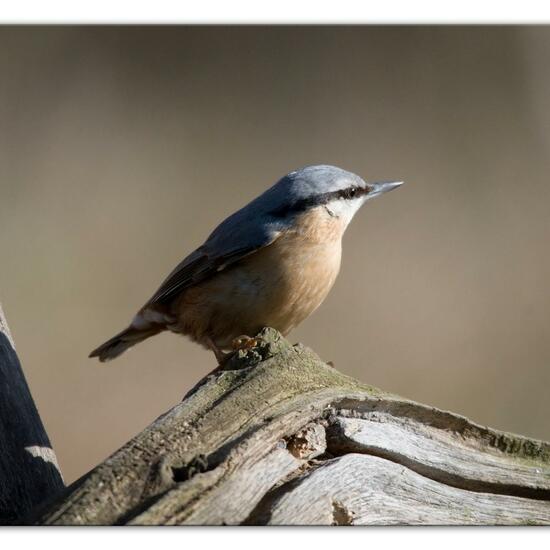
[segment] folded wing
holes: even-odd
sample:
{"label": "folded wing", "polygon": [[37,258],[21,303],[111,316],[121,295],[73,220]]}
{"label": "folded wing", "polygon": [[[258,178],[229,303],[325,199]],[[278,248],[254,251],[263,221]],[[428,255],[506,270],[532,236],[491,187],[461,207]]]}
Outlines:
{"label": "folded wing", "polygon": [[146,305],[167,303],[185,289],[203,281],[238,261],[262,248],[271,244],[276,240],[284,228],[280,221],[275,220],[271,223],[252,223],[238,214],[242,212],[238,212],[226,220],[212,233],[205,243],[184,259],[169,275]]}

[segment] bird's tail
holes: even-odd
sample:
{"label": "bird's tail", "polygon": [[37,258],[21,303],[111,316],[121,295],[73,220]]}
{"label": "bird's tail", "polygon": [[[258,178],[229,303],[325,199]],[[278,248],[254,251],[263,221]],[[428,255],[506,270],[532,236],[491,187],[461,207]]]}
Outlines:
{"label": "bird's tail", "polygon": [[130,325],[130,326],[107,341],[90,353],[89,357],[98,357],[101,362],[112,360],[120,355],[129,348],[142,341],[162,331],[163,327],[155,325],[140,329]]}

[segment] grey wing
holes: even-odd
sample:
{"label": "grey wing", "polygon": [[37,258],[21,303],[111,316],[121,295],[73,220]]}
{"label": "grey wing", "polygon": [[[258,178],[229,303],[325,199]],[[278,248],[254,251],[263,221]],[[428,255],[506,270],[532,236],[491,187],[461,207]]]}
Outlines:
{"label": "grey wing", "polygon": [[169,275],[146,305],[165,303],[169,301],[185,289],[205,280],[230,265],[264,247],[274,242],[281,232],[277,224],[268,224],[258,227],[248,223],[238,223],[242,221],[237,216],[229,218],[216,229],[204,244],[184,259]]}

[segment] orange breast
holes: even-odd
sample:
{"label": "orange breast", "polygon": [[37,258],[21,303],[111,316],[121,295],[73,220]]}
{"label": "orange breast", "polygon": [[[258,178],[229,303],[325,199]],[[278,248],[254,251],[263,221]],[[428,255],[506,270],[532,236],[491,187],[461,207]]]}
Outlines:
{"label": "orange breast", "polygon": [[323,301],[334,283],[340,268],[342,225],[337,219],[330,216],[322,206],[301,216],[290,230],[281,235],[274,243],[254,253],[202,283],[185,291],[177,305],[178,329],[200,343],[208,334],[221,349],[229,347],[233,339],[244,334],[252,336],[265,326],[272,326],[285,335],[312,313]]}

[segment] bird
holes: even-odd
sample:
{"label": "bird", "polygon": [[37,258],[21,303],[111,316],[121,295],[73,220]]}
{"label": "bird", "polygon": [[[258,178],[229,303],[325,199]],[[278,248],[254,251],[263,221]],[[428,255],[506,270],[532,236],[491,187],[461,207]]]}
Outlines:
{"label": "bird", "polygon": [[311,165],[290,172],[256,198],[221,222],[201,245],[176,266],[154,294],[136,314],[129,326],[90,353],[102,362],[114,359],[139,342],[164,331],[185,335],[205,348],[213,351],[220,367],[237,349],[247,345],[263,327],[273,327],[285,336],[315,311],[326,298],[340,271],[343,235],[351,220],[364,203],[402,185],[403,181],[385,181],[368,183],[356,174],[332,165]]}

